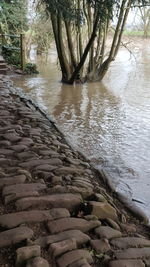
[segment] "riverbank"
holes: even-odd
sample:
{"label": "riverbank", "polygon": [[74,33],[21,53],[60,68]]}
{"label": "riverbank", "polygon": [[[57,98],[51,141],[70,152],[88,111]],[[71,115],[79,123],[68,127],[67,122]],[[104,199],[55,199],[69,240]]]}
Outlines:
{"label": "riverbank", "polygon": [[[133,216],[127,210],[124,204],[120,202],[113,188],[109,183],[109,180],[91,166],[89,162],[79,153],[75,151],[68,145],[63,136],[46,116],[40,112],[38,108],[29,101],[24,98],[17,95],[10,80],[4,76],[0,76],[0,186],[1,190],[0,217],[0,266],[4,267],[19,266],[35,267],[58,266],[62,267],[67,266],[107,266],[111,267],[134,266],[149,266],[150,258],[150,242],[149,227],[145,225],[147,219],[145,215],[135,210],[136,214],[140,220]],[[124,202],[123,196],[120,196]],[[131,203],[127,205],[130,208]]]}

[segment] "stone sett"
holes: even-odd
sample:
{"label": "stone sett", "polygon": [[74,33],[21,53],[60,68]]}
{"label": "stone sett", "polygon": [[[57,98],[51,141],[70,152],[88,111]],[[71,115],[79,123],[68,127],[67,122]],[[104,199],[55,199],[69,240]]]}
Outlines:
{"label": "stone sett", "polygon": [[116,238],[111,240],[110,243],[114,246],[118,248],[123,249],[134,247],[150,247],[150,240],[144,239],[145,238],[131,237],[123,237],[121,238]]}
{"label": "stone sett", "polygon": [[75,194],[67,193],[65,194],[56,194],[43,196],[37,197],[33,197],[23,198],[16,201],[16,206],[17,210],[24,210],[30,208],[39,207],[60,208],[65,208],[69,210],[69,211],[73,211],[73,209],[81,203],[82,203],[82,198],[79,194]]}
{"label": "stone sett", "polygon": [[113,262],[112,260],[109,264],[109,267],[145,267],[145,265],[143,261],[141,260],[114,260]]}
{"label": "stone sett", "polygon": [[0,179],[0,189],[7,185],[21,184],[25,182],[26,180],[26,176],[24,175],[18,175],[18,176],[3,178]]}
{"label": "stone sett", "polygon": [[53,267],[49,265],[48,261],[43,258],[39,257],[34,257],[36,258],[31,259],[27,262],[26,267]]}
{"label": "stone sett", "polygon": [[22,198],[33,196],[37,196],[35,197],[39,196],[39,192],[35,191],[26,191],[28,192],[15,193],[8,195],[4,197],[4,203],[7,204],[8,204]]}
{"label": "stone sett", "polygon": [[84,233],[79,230],[70,230],[55,234],[57,235],[52,235],[40,237],[34,241],[34,244],[40,245],[42,247],[46,247],[48,245],[68,239],[73,238],[75,238],[78,246],[80,246],[89,242],[90,240],[90,236]]}
{"label": "stone sett", "polygon": [[108,226],[99,226],[99,227],[95,229],[95,233],[101,238],[111,239],[114,238],[121,237],[122,235],[123,234],[119,231],[112,228]]}
{"label": "stone sett", "polygon": [[144,259],[150,258],[150,247],[145,247],[143,248],[130,248],[126,249],[123,251],[121,251],[115,252],[115,255],[117,259],[142,259],[146,258]]}
{"label": "stone sett", "polygon": [[20,267],[22,265],[28,260],[35,257],[40,257],[41,253],[41,251],[40,246],[36,245],[32,246],[30,246],[18,248],[16,251],[16,267]]}
{"label": "stone sett", "polygon": [[37,183],[31,183],[29,184],[21,184],[6,186],[3,188],[3,192],[2,193],[3,197],[8,195],[13,194],[29,191],[38,191],[46,189],[46,185],[45,184]]}
{"label": "stone sett", "polygon": [[105,253],[111,250],[111,249],[110,245],[107,239],[105,238],[101,239],[93,240],[90,240],[90,244],[92,248],[96,251],[97,254],[104,253]]}
{"label": "stone sett", "polygon": [[77,249],[77,243],[75,238],[72,238],[68,239],[58,242],[51,244],[49,248],[49,251],[52,256],[52,257],[56,257],[61,255],[62,254],[63,254],[68,251],[70,251],[76,249]]}
{"label": "stone sett", "polygon": [[92,257],[89,252],[90,251],[86,250],[80,249],[82,250],[73,250],[64,254],[59,258],[58,257],[57,263],[59,267],[67,267],[67,266],[72,264],[76,261],[81,259],[84,258],[86,259],[89,264],[93,263],[93,261]]}
{"label": "stone sett", "polygon": [[91,266],[87,261],[87,260],[83,258],[81,259],[80,259],[70,264],[68,267],[90,267]]}
{"label": "stone sett", "polygon": [[113,220],[117,220],[118,218],[116,211],[109,203],[103,202],[90,201],[89,203],[89,207],[90,206],[92,210],[91,214],[95,215],[100,219],[102,219],[109,218]]}
{"label": "stone sett", "polygon": [[41,222],[48,221],[65,217],[69,217],[70,215],[68,210],[59,208],[58,209],[44,210],[39,210],[25,211],[21,212],[13,213],[2,215],[0,215],[0,226],[4,228],[13,228],[24,223]]}
{"label": "stone sett", "polygon": [[87,221],[83,219],[77,218],[64,218],[60,219],[48,222],[47,227],[48,225],[48,230],[53,234],[61,232],[68,230],[74,229],[81,230],[83,232],[87,232],[97,227],[102,224],[97,220],[91,221]]}
{"label": "stone sett", "polygon": [[30,228],[26,227],[18,227],[10,230],[4,231],[0,233],[0,248],[1,248],[13,245],[14,244],[18,243],[24,240],[30,239],[33,235],[33,231]]}

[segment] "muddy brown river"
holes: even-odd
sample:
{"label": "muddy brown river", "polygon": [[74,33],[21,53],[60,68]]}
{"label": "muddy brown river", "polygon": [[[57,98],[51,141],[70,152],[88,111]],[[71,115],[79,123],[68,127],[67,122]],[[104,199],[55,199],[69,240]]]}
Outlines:
{"label": "muddy brown river", "polygon": [[150,40],[139,41],[135,46],[131,42],[132,54],[127,49],[122,48],[119,53],[116,61],[112,63],[110,69],[102,83],[94,83],[82,85],[78,84],[74,86],[64,85],[60,83],[61,74],[57,66],[56,51],[51,51],[47,61],[44,55],[37,60],[38,67],[40,75],[25,76],[23,77],[17,76],[13,78],[16,86],[23,89],[25,93],[40,105],[56,122],[64,133],[71,144],[78,150],[83,152],[98,168],[106,171],[115,185],[116,189],[135,201],[138,206],[143,209],[150,219]]}

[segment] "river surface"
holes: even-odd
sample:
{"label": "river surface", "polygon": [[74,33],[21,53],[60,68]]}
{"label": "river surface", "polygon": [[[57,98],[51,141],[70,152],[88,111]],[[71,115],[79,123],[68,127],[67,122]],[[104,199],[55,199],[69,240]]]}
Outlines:
{"label": "river surface", "polygon": [[137,42],[137,45],[131,45],[133,53],[124,48],[121,49],[115,62],[111,65],[110,69],[102,83],[78,84],[74,86],[60,84],[61,75],[57,65],[56,52],[52,50],[47,61],[45,57],[37,59],[38,68],[41,74],[37,75],[27,76],[22,77],[18,76],[14,77],[15,85],[23,89],[25,93],[35,101],[55,120],[70,142],[76,149],[83,152],[98,168],[106,171],[109,175],[115,185],[117,190],[124,193],[129,197],[134,200],[137,205],[143,209],[150,219],[150,49],[149,40]]}

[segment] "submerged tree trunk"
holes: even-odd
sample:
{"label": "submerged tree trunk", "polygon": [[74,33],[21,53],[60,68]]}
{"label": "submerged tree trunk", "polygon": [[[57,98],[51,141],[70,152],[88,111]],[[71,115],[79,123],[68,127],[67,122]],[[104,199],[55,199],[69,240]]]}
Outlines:
{"label": "submerged tree trunk", "polygon": [[96,37],[96,33],[99,20],[99,18],[98,14],[97,14],[93,28],[93,31],[90,38],[88,43],[85,49],[81,59],[79,63],[71,77],[69,81],[68,82],[68,83],[73,84],[76,78],[80,78],[78,77],[79,75],[79,73],[84,64],[90,49],[93,44],[94,41]]}
{"label": "submerged tree trunk", "polygon": [[[107,72],[112,61],[114,61],[117,55],[120,45],[123,32],[124,28],[128,15],[131,5],[131,0],[123,0],[122,3],[120,10],[120,15],[119,13],[118,21],[113,39],[110,51],[108,57],[102,62],[100,62],[100,64],[96,71],[93,73],[93,77],[92,77],[94,81],[101,81],[104,77]],[[105,48],[105,45],[104,46]]]}
{"label": "submerged tree trunk", "polygon": [[62,22],[60,16],[58,14],[56,15],[51,14],[51,18],[53,30],[56,46],[59,60],[62,73],[62,82],[67,82],[68,78],[69,76],[70,78],[69,62],[68,64],[67,58],[65,54],[65,49],[63,41],[62,26]]}
{"label": "submerged tree trunk", "polygon": [[73,69],[75,69],[77,65],[77,62],[75,54],[75,49],[74,44],[72,38],[72,33],[71,26],[70,22],[69,22],[65,20],[65,26],[67,35],[68,47],[70,55],[71,61],[71,63],[73,67]]}

